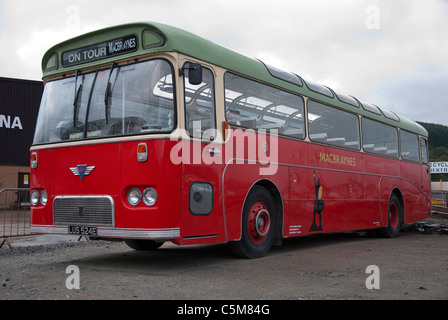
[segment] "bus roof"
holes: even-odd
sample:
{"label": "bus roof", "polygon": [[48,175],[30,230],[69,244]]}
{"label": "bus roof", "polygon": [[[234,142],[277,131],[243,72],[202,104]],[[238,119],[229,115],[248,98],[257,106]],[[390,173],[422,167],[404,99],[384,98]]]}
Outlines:
{"label": "bus roof", "polygon": [[371,104],[362,102],[351,96],[339,94],[327,87],[308,81],[293,73],[287,72],[265,65],[262,61],[248,57],[181,29],[159,23],[149,22],[140,22],[115,26],[91,32],[60,43],[49,49],[45,54],[42,61],[43,78],[61,73],[72,72],[80,68],[87,68],[114,62],[118,59],[134,58],[141,55],[157,52],[178,52],[219,66],[232,71],[276,86],[346,110],[414,132],[424,136],[428,135],[427,131],[418,123]]}

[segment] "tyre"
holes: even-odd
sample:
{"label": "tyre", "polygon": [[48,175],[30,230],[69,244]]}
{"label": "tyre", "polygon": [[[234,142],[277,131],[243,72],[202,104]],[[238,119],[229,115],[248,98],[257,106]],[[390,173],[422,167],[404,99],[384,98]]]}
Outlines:
{"label": "tyre", "polygon": [[246,199],[243,210],[241,240],[230,244],[233,252],[239,257],[252,259],[262,257],[266,255],[272,246],[275,237],[276,221],[277,218],[275,205],[271,195],[264,187],[258,186],[254,186]]}
{"label": "tyre", "polygon": [[403,209],[400,201],[396,195],[392,194],[389,200],[388,209],[388,225],[385,227],[378,230],[380,236],[387,238],[392,238],[396,237],[399,233],[404,221]]}
{"label": "tyre", "polygon": [[149,240],[131,239],[127,239],[123,241],[130,247],[130,248],[141,251],[152,251],[157,249],[161,246],[162,246],[164,242],[157,242],[153,240]]}

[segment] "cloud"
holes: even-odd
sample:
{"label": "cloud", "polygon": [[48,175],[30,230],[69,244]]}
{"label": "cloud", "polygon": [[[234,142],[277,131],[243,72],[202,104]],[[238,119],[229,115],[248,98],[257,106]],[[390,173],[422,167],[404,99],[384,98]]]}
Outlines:
{"label": "cloud", "polygon": [[[182,28],[249,56],[259,58],[267,63],[329,86],[334,89],[380,105],[390,106],[392,110],[414,119],[418,118],[420,110],[412,105],[407,107],[404,96],[410,96],[408,88],[420,89],[422,93],[427,93],[425,105],[443,106],[445,100],[435,91],[448,77],[448,60],[445,56],[448,48],[448,0],[423,1],[419,0],[326,0],[304,1],[282,0],[130,0],[126,1],[110,0],[58,0],[20,1],[0,0],[0,40],[7,50],[0,50],[0,58],[4,63],[0,76],[40,79],[40,60],[46,50],[56,43],[82,33],[109,26],[136,21],[157,21]],[[414,94],[414,101],[424,98]],[[437,122],[440,118],[435,117],[427,120]]]}
{"label": "cloud", "polygon": [[393,110],[397,113],[418,121],[439,123],[448,125],[448,116],[446,98],[446,93],[448,81],[448,70],[442,70],[436,65],[431,64],[423,65],[414,75],[407,78],[385,83],[375,88],[376,93],[376,100],[379,105],[389,110]]}

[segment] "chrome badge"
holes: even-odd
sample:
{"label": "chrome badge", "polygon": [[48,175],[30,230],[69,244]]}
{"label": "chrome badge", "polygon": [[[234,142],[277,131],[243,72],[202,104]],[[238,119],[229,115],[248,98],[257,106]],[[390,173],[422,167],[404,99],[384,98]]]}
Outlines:
{"label": "chrome badge", "polygon": [[79,165],[76,167],[71,167],[70,169],[75,176],[79,176],[82,181],[83,179],[83,177],[90,174],[95,167],[96,166]]}

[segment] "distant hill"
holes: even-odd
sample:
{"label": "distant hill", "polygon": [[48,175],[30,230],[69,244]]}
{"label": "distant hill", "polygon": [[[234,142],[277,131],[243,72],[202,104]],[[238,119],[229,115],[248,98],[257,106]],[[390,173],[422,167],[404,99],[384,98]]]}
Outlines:
{"label": "distant hill", "polygon": [[435,124],[431,123],[417,122],[421,125],[428,131],[429,135],[429,148],[430,150],[437,147],[443,147],[448,148],[448,127],[443,125]]}
{"label": "distant hill", "polygon": [[[448,127],[443,125],[435,124],[431,123],[417,122],[421,125],[428,131],[429,137],[429,150],[430,162],[441,162],[448,161]],[[437,181],[441,180],[448,181],[448,174],[431,174],[431,181]]]}

